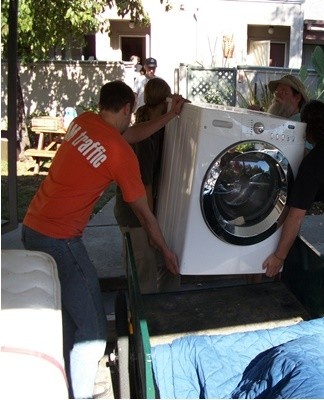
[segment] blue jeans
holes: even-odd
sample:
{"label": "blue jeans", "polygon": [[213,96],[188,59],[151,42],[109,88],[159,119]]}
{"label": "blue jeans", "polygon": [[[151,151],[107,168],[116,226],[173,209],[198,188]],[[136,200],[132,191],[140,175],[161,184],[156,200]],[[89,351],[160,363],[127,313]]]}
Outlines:
{"label": "blue jeans", "polygon": [[22,230],[22,239],[24,246],[27,250],[41,251],[51,255],[56,261],[61,286],[63,331],[64,355],[66,371],[70,384],[70,397],[79,398],[92,398],[95,379],[99,360],[104,355],[107,336],[107,323],[96,270],[89,257],[81,237],[77,237],[69,239],[57,239],[45,236],[23,225]]}

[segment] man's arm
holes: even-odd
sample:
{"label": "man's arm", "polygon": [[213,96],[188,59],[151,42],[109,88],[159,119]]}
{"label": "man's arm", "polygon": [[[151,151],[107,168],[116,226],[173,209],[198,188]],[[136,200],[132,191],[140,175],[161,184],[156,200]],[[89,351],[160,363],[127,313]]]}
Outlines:
{"label": "man's arm", "polygon": [[144,185],[146,193],[148,205],[150,209],[152,212],[153,214],[154,204],[152,189],[152,185]]}
{"label": "man's arm", "polygon": [[177,256],[172,252],[171,252],[166,243],[157,221],[157,220],[151,211],[148,205],[146,197],[143,197],[138,200],[134,202],[128,203],[138,218],[146,232],[152,245],[160,250],[163,255],[165,260],[165,264],[168,270],[175,275],[179,273],[179,268]]}
{"label": "man's arm", "polygon": [[284,223],[283,226],[281,235],[276,251],[267,258],[263,263],[263,267],[266,271],[266,275],[270,277],[276,276],[279,271],[282,265],[299,232],[303,219],[307,211],[302,209],[291,207]]}
{"label": "man's arm", "polygon": [[180,114],[183,105],[187,100],[178,95],[172,95],[172,104],[170,110],[166,113],[159,117],[153,120],[140,123],[132,126],[127,129],[123,134],[123,136],[128,143],[132,144],[143,140],[147,138],[159,130],[167,124],[171,120]]}

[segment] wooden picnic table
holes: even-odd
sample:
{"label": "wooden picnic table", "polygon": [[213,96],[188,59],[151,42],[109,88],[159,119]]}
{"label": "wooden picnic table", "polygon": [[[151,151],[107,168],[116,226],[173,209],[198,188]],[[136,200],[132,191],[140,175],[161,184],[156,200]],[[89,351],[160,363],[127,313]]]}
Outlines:
{"label": "wooden picnic table", "polygon": [[[42,128],[36,127],[38,128],[32,128],[32,131],[38,135],[38,141],[36,149],[29,149],[25,151],[25,156],[30,156],[34,158],[36,162],[34,169],[34,174],[38,174],[40,169],[40,164],[43,158],[53,158],[63,139],[66,132],[64,129],[53,130]],[[45,136],[48,135],[49,139],[49,144],[45,145]]]}

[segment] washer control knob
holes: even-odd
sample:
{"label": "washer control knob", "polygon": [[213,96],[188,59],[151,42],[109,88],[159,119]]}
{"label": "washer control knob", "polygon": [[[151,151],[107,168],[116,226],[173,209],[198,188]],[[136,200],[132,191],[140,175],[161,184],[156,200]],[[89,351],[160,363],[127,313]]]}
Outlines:
{"label": "washer control knob", "polygon": [[253,127],[253,129],[256,134],[260,134],[264,132],[264,127],[263,123],[260,122],[256,122]]}

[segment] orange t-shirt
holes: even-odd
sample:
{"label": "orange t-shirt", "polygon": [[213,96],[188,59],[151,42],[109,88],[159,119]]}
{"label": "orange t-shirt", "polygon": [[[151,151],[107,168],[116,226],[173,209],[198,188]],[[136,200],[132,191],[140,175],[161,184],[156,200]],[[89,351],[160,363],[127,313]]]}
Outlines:
{"label": "orange t-shirt", "polygon": [[114,181],[121,188],[124,200],[128,202],[132,202],[146,195],[141,178],[138,162],[134,152],[118,130],[104,122],[100,116],[91,112],[85,112],[76,118],[70,126],[63,141],[54,158],[48,174],[32,200],[26,214],[23,223],[27,226],[47,236],[64,239],[81,235],[90,218],[94,205],[106,188]]}

